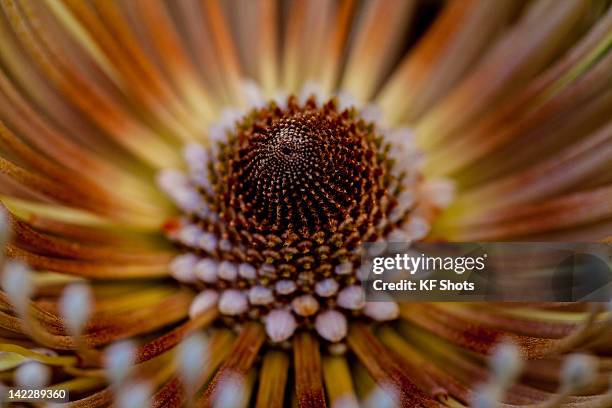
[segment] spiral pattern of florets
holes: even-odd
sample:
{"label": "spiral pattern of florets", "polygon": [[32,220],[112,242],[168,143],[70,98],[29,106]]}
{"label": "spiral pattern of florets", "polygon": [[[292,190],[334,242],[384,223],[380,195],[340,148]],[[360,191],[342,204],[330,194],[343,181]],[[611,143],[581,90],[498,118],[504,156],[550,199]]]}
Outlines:
{"label": "spiral pattern of florets", "polygon": [[216,302],[221,313],[232,323],[247,319],[263,319],[272,341],[283,341],[299,327],[313,327],[327,340],[337,342],[345,336],[347,316],[364,315],[376,320],[395,319],[397,312],[395,305],[367,304],[359,281],[360,244],[392,238],[399,241],[408,241],[421,238],[427,227],[426,212],[419,197],[422,178],[404,143],[391,133],[385,137],[374,123],[364,120],[355,108],[340,109],[335,99],[319,106],[312,97],[302,104],[292,97],[280,106],[274,102],[252,110],[221,131],[221,137],[208,148],[189,146],[185,152],[190,171],[188,176],[172,171],[162,172],[159,183],[186,214],[167,223],[167,233],[184,251],[170,266],[176,279],[199,286],[202,291],[194,306]]}

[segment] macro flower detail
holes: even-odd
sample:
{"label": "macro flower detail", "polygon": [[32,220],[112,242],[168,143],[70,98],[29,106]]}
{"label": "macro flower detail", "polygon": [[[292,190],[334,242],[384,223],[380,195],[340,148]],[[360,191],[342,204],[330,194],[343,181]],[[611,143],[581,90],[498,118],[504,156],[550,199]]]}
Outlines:
{"label": "macro flower detail", "polygon": [[161,171],[157,182],[186,214],[166,222],[166,234],[183,252],[172,261],[171,270],[177,279],[208,291],[215,290],[221,314],[239,320],[252,319],[264,321],[268,336],[274,342],[287,340],[298,327],[313,327],[326,340],[338,342],[347,335],[347,318],[354,318],[359,311],[362,317],[382,321],[397,318],[396,305],[385,306],[392,313],[378,313],[385,305],[367,307],[358,274],[361,243],[380,241],[392,236],[398,241],[409,242],[422,236],[411,234],[409,219],[418,218],[427,223],[439,209],[423,187],[425,183],[419,169],[418,153],[409,139],[385,136],[391,134],[409,135],[409,129],[388,130],[363,119],[359,110],[353,107],[340,108],[340,98],[321,103],[312,95],[302,103],[294,96],[259,107],[255,106],[228,126],[212,125],[210,134],[218,128],[225,129],[208,149],[194,143],[183,149],[188,174],[172,169]]}
{"label": "macro flower detail", "polygon": [[66,407],[359,407],[612,407],[612,307],[593,302],[429,302],[371,301],[361,287],[369,271],[360,264],[362,244],[507,241],[612,243],[612,8],[607,0],[247,0],[0,0],[0,406],[11,389],[48,387],[69,392],[69,401],[53,402]]}

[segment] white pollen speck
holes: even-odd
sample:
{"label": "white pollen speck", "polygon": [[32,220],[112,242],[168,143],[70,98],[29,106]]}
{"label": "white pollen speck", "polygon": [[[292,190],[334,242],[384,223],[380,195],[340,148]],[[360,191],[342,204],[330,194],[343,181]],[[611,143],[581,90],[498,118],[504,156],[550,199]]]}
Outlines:
{"label": "white pollen speck", "polygon": [[337,293],[339,286],[338,282],[332,278],[328,278],[323,280],[316,283],[315,286],[315,291],[319,296],[324,297],[328,297],[332,296]]}
{"label": "white pollen speck", "polygon": [[374,388],[366,397],[362,402],[363,408],[399,408],[400,406],[398,402],[401,400],[400,395],[400,390],[392,383],[387,382],[380,385],[376,385]]}
{"label": "white pollen speck", "polygon": [[339,275],[347,275],[351,273],[353,269],[353,264],[350,262],[345,262],[341,263],[335,267],[334,272]]}
{"label": "white pollen speck", "polygon": [[423,238],[429,233],[430,227],[429,223],[421,216],[414,215],[410,217],[406,224],[402,228],[412,240],[418,240]]}
{"label": "white pollen speck", "polygon": [[196,277],[202,281],[208,283],[214,283],[218,281],[218,271],[219,267],[217,262],[214,260],[209,258],[205,258],[197,262],[195,266],[194,272]]}
{"label": "white pollen speck", "polygon": [[274,302],[274,297],[272,291],[268,288],[260,285],[252,287],[249,291],[249,302],[254,305],[264,305]]}
{"label": "white pollen speck", "polygon": [[579,390],[593,383],[596,379],[598,368],[598,359],[592,356],[585,354],[570,354],[564,361],[561,373],[561,381],[562,385],[572,390]]}
{"label": "white pollen speck", "polygon": [[214,290],[208,289],[199,293],[193,300],[190,306],[189,311],[189,315],[191,319],[193,319],[203,312],[213,307],[218,303],[219,297],[218,293]]}
{"label": "white pollen speck", "polygon": [[89,320],[92,310],[93,300],[93,296],[90,289],[87,285],[80,283],[75,283],[66,287],[63,292],[58,305],[60,313],[65,320],[68,331],[75,336],[81,336],[85,323]]}
{"label": "white pollen speck", "polygon": [[490,358],[489,363],[492,371],[498,383],[505,388],[510,386],[516,379],[520,373],[523,363],[520,350],[517,345],[510,342],[504,342],[496,346]]}
{"label": "white pollen speck", "polygon": [[495,408],[499,407],[499,403],[501,398],[500,392],[501,390],[493,384],[485,384],[479,386],[474,390],[472,399],[471,406],[475,408]]}
{"label": "white pollen speck", "polygon": [[118,342],[114,343],[107,347],[104,352],[104,364],[107,376],[113,384],[122,385],[128,378],[132,372],[135,361],[136,349],[134,343],[128,340]]}
{"label": "white pollen speck", "polygon": [[311,295],[303,295],[293,299],[291,304],[293,309],[295,313],[301,316],[310,316],[316,313],[319,308],[319,304],[317,300]]}
{"label": "white pollen speck", "polygon": [[246,407],[248,402],[247,399],[248,395],[245,392],[245,385],[238,375],[228,375],[219,380],[218,389],[214,397],[213,408],[231,408]]}
{"label": "white pollen speck", "polygon": [[224,291],[221,296],[219,302],[219,310],[222,314],[231,316],[238,315],[245,312],[248,308],[248,300],[246,295],[242,292],[238,290],[233,289],[229,289]]}
{"label": "white pollen speck", "polygon": [[238,269],[236,265],[231,262],[227,261],[222,261],[219,265],[218,272],[218,276],[222,279],[230,281],[236,280],[238,276]]}
{"label": "white pollen speck", "polygon": [[296,285],[294,281],[290,280],[279,280],[275,285],[276,292],[282,295],[287,295],[291,293],[296,290]]}
{"label": "white pollen speck", "polygon": [[399,308],[396,302],[390,301],[386,301],[384,302],[366,302],[363,311],[365,315],[377,321],[387,321],[396,319],[399,315]]}
{"label": "white pollen speck", "polygon": [[337,298],[337,304],[341,307],[346,309],[355,310],[359,310],[365,306],[365,295],[363,290],[361,286],[353,285],[345,288],[340,291]]}
{"label": "white pollen speck", "polygon": [[34,285],[32,279],[32,274],[29,268],[19,261],[10,261],[6,263],[2,277],[2,288],[8,294],[9,299],[20,315],[24,315],[26,313],[30,297],[31,297],[34,291]]}
{"label": "white pollen speck", "polygon": [[277,309],[270,312],[265,318],[265,329],[270,339],[274,342],[281,342],[291,337],[295,331],[297,326],[295,319],[291,312],[284,310]]}
{"label": "white pollen speck", "polygon": [[239,276],[245,279],[255,279],[257,275],[256,274],[256,270],[251,264],[245,263],[240,263],[238,269]]}
{"label": "white pollen speck", "polygon": [[148,383],[142,382],[131,382],[126,384],[117,395],[116,400],[116,404],[117,408],[147,408],[151,406],[151,387]]}
{"label": "white pollen speck", "polygon": [[315,322],[315,328],[319,335],[325,339],[332,342],[337,342],[343,339],[347,333],[347,322],[346,318],[342,313],[335,310],[327,310],[317,315]]}
{"label": "white pollen speck", "polygon": [[188,283],[192,283],[196,281],[195,267],[199,259],[196,255],[192,254],[183,254],[174,258],[170,264],[169,267],[171,274],[174,278],[180,282]]}
{"label": "white pollen speck", "polygon": [[200,378],[205,369],[206,362],[208,358],[208,343],[207,339],[202,333],[198,332],[191,335],[181,342],[178,348],[176,357],[182,381],[186,388],[188,393],[194,392]]}
{"label": "white pollen speck", "polygon": [[213,253],[217,248],[218,240],[215,234],[208,232],[203,232],[198,242],[197,246],[202,249],[209,253]]}
{"label": "white pollen speck", "polygon": [[51,376],[51,370],[47,366],[35,361],[28,361],[18,367],[14,375],[15,384],[20,388],[31,389],[40,389],[46,387],[49,383]]}

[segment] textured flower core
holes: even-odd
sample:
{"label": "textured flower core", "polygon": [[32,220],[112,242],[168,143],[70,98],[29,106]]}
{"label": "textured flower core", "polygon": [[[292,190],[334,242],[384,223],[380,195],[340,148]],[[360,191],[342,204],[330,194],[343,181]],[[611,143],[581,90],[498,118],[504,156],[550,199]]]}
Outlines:
{"label": "textured flower core", "polygon": [[[410,162],[405,141],[394,143],[354,108],[341,109],[335,99],[319,106],[313,97],[301,104],[292,96],[280,106],[274,102],[252,110],[223,131],[223,137],[208,148],[189,146],[185,153],[190,169],[189,177],[170,171],[161,175],[160,183],[186,213],[184,217],[169,221],[167,228],[169,237],[185,252],[172,263],[173,274],[180,280],[191,282],[203,290],[194,303],[194,309],[217,301],[220,312],[233,322],[249,319],[263,319],[272,340],[281,341],[291,336],[296,328],[314,326],[321,336],[333,342],[343,339],[348,317],[362,315],[379,321],[396,318],[396,305],[383,303],[367,304],[359,281],[360,244],[392,238],[401,241],[417,240],[426,222],[418,198],[421,179],[416,166]],[[402,163],[393,160],[394,154],[405,159]]]}

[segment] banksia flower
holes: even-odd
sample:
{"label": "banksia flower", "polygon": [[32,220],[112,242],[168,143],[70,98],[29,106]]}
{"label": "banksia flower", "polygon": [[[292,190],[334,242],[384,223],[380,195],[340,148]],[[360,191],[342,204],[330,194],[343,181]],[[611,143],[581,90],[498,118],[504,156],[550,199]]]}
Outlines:
{"label": "banksia flower", "polygon": [[378,242],[552,240],[609,242],[612,223],[611,147],[612,11],[607,2],[570,0],[344,1],[71,1],[0,0],[0,233],[2,285],[0,318],[2,381],[6,387],[50,387],[68,389],[73,407],[270,406],[397,406],[414,407],[575,406],[612,407],[611,374],[612,315],[608,306],[592,303],[455,303],[367,301],[362,285],[368,271],[361,265],[362,243]]}

